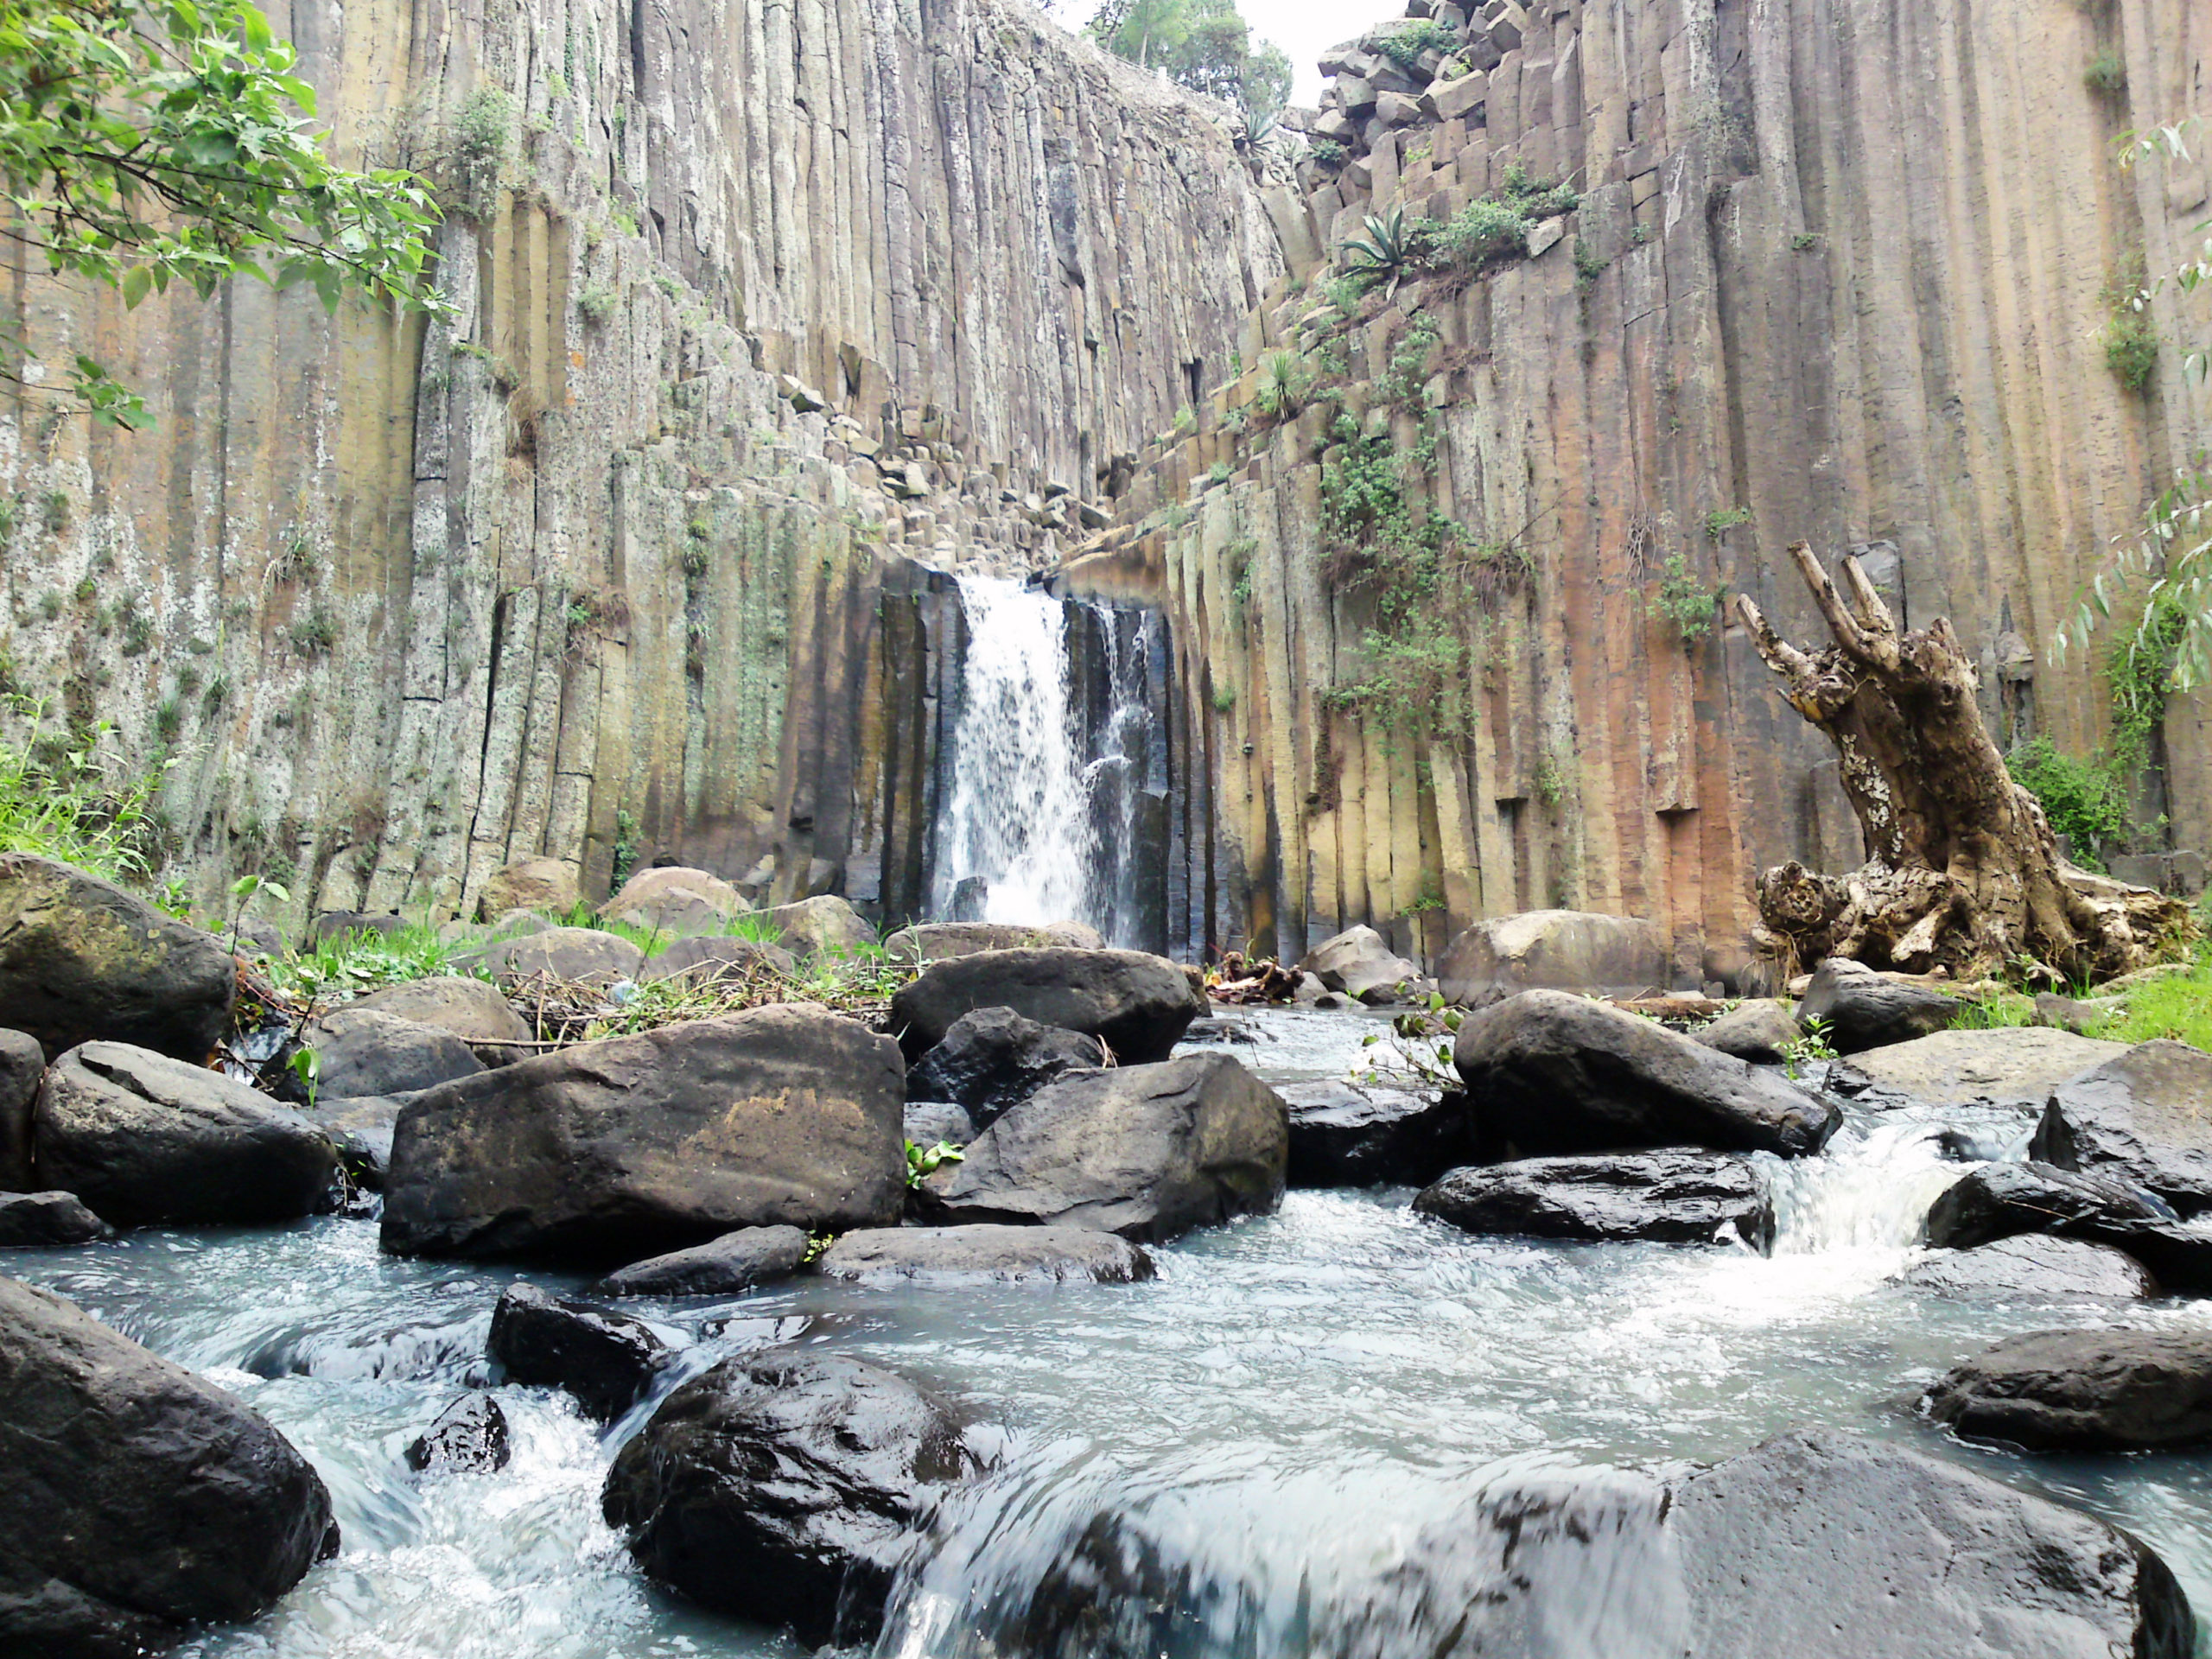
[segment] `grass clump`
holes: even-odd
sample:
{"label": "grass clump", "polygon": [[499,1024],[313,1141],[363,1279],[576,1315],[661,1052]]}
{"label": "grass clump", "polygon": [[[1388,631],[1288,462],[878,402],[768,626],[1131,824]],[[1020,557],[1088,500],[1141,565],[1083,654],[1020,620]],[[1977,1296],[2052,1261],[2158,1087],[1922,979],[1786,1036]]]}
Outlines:
{"label": "grass clump", "polygon": [[2102,1039],[2133,1044],[2169,1038],[2212,1052],[2212,950],[2201,950],[2189,974],[2153,980],[2125,991],[2126,1013],[2106,1022],[2094,1034]]}
{"label": "grass clump", "polygon": [[160,830],[150,807],[161,781],[175,758],[137,774],[104,749],[114,729],[105,721],[78,733],[43,734],[39,710],[33,709],[30,734],[21,747],[0,742],[0,852],[32,854],[66,861],[120,885],[141,885],[149,877],[160,857]]}

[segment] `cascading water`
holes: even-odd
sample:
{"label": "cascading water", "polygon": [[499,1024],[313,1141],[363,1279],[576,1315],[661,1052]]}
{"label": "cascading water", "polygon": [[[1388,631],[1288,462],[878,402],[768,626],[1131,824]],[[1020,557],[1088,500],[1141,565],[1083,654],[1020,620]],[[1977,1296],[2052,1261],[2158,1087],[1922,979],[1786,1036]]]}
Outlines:
{"label": "cascading water", "polygon": [[[1157,719],[1147,701],[1148,659],[1159,643],[1157,615],[1062,601],[1006,580],[967,576],[959,582],[967,634],[961,708],[953,731],[951,779],[940,822],[931,887],[931,914],[940,918],[1036,925],[1069,918],[1090,923],[1114,944],[1154,945],[1156,906],[1147,905],[1147,864],[1140,853],[1158,836],[1146,813],[1160,799]],[[1071,620],[1080,622],[1079,657]]]}

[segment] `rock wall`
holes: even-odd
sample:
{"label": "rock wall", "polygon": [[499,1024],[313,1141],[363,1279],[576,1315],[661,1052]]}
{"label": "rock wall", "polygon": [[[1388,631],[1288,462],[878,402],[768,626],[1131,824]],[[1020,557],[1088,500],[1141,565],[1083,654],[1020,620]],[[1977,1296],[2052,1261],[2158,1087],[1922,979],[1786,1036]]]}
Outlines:
{"label": "rock wall", "polygon": [[297,42],[341,154],[425,168],[444,183],[440,280],[458,308],[450,326],[236,286],[213,302],[153,302],[135,313],[15,268],[9,294],[49,357],[87,345],[148,395],[161,425],[137,436],[91,429],[34,394],[0,410],[0,460],[10,490],[0,668],[48,734],[113,722],[116,753],[172,761],[161,799],[183,874],[207,899],[243,868],[283,878],[299,907],[466,910],[486,874],[511,858],[542,853],[577,862],[593,891],[618,858],[706,863],[774,899],[833,887],[902,916],[924,892],[944,689],[957,671],[958,622],[944,571],[1050,564],[1084,526],[1105,523],[1096,481],[1226,373],[1238,324],[1282,264],[1247,166],[1197,106],[1003,0],[299,0],[270,11]]}
{"label": "rock wall", "polygon": [[[1177,938],[1296,952],[1358,920],[1430,952],[1473,918],[1557,905],[1656,918],[1673,929],[1677,980],[1734,979],[1745,965],[1751,871],[1789,855],[1840,870],[1862,856],[1827,749],[1781,701],[1732,616],[1690,639],[1659,603],[1669,589],[1747,591],[1794,638],[1825,639],[1783,554],[1800,537],[1834,554],[1855,547],[1911,624],[1948,614],[1984,662],[1985,712],[2005,741],[2043,732],[2083,754],[2106,736],[2105,641],[2054,662],[2048,642],[2107,551],[2183,458],[2212,442],[2212,399],[2181,375],[2170,344],[2145,391],[2126,387],[2104,362],[2105,287],[2139,254],[2152,272],[2177,264],[2208,207],[2206,166],[2116,168],[2115,132],[2212,110],[2205,79],[2212,14],[2190,0],[2030,0],[1996,8],[1949,0],[1491,2],[1479,17],[1417,0],[1470,37],[1476,74],[1423,90],[1440,54],[1414,69],[1409,91],[1347,75],[1313,132],[1342,152],[1305,166],[1302,212],[1278,203],[1294,269],[1265,298],[1243,340],[1243,374],[1204,405],[1198,433],[1147,456],[1124,524],[1070,564],[1065,588],[1166,605],[1179,644]],[[1454,707],[1412,731],[1345,695],[1368,674],[1373,594],[1330,569],[1323,543],[1323,466],[1345,454],[1326,404],[1274,426],[1255,401],[1270,351],[1298,351],[1363,430],[1434,450],[1417,496],[1506,555],[1452,617],[1475,665]],[[1578,187],[1580,207],[1480,280],[1416,282],[1342,316],[1316,298],[1329,257],[1374,213],[1441,219],[1508,185],[1514,168]],[[2212,844],[2212,702],[2176,701],[2164,719],[2165,801],[2178,845]],[[1407,371],[1390,360],[1424,317],[1439,336]],[[2170,292],[2154,311],[2169,342],[2183,320]]]}

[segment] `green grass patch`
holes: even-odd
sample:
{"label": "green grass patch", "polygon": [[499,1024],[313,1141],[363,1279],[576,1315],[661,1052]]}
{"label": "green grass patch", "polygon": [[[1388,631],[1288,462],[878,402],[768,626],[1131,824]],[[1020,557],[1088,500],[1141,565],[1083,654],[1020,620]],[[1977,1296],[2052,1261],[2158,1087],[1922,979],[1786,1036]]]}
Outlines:
{"label": "green grass patch", "polygon": [[21,747],[0,742],[0,852],[32,854],[60,860],[122,885],[144,886],[160,858],[160,835],[150,804],[171,760],[149,771],[134,772],[110,751],[112,728],[106,721],[77,732],[47,732],[34,710],[29,734]]}

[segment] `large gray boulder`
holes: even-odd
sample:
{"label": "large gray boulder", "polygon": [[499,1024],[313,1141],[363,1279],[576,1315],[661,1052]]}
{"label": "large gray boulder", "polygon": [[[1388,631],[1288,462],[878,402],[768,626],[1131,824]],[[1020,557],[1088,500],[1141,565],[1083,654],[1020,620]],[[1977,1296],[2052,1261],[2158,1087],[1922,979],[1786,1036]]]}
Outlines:
{"label": "large gray boulder", "polygon": [[487,1067],[504,1065],[525,1057],[532,1049],[512,1046],[531,1044],[537,1034],[493,983],[482,979],[456,976],[438,976],[404,982],[378,990],[344,1005],[346,1009],[378,1012],[442,1029],[461,1039]]}
{"label": "large gray boulder", "polygon": [[1915,1264],[1898,1279],[1906,1287],[1953,1296],[1993,1295],[2139,1300],[2157,1294],[2157,1281],[2136,1260],[2110,1246],[2039,1234],[2011,1236],[1961,1251],[1945,1251]]}
{"label": "large gray boulder", "polygon": [[67,1052],[48,1071],[35,1112],[35,1158],[41,1185],[72,1192],[105,1221],[121,1226],[184,1223],[244,1224],[293,1219],[326,1208],[337,1172],[337,1154],[326,1133],[300,1114],[225,1076],[122,1043],[92,1042]]}
{"label": "large gray boulder", "polygon": [[1976,1100],[2043,1100],[2056,1084],[2127,1052],[2126,1046],[2102,1042],[2041,1027],[1983,1030],[1946,1030],[1922,1038],[1861,1051],[1853,1056],[1851,1065],[1880,1086],[1935,1104],[1955,1104]]}
{"label": "large gray boulder", "polygon": [[1166,959],[1135,951],[1039,948],[980,952],[937,962],[900,989],[893,1001],[892,1023],[910,1060],[917,1060],[942,1040],[956,1020],[977,1008],[1006,1007],[1037,1022],[1102,1038],[1122,1065],[1140,1065],[1165,1060],[1204,1005],[1182,969]]}
{"label": "large gray boulder", "polygon": [[88,1039],[129,1043],[193,1062],[204,1062],[227,1030],[235,992],[236,963],[214,936],[176,921],[118,887],[63,862],[26,854],[0,854],[0,1020],[37,1039],[49,1061]]}
{"label": "large gray boulder", "polygon": [[1282,1085],[1277,1090],[1287,1106],[1288,1129],[1287,1183],[1291,1187],[1313,1188],[1396,1184],[1425,1185],[1474,1155],[1467,1096],[1455,1091],[1436,1095],[1341,1081],[1325,1080]]}
{"label": "large gray boulder", "polygon": [[1747,1158],[1694,1150],[1672,1150],[1626,1155],[1535,1159],[1453,1171],[1415,1196],[1414,1209],[1471,1232],[1563,1239],[1710,1244],[1739,1241],[1764,1251],[1770,1248],[1776,1224],[1767,1183]]}
{"label": "large gray boulder", "polygon": [[854,956],[877,944],[876,931],[846,899],[832,895],[822,895],[774,907],[764,912],[766,921],[775,928],[783,944],[799,957],[836,958]]}
{"label": "large gray boulder", "polygon": [[1831,1045],[1840,1052],[1847,1054],[1923,1038],[1948,1027],[1962,1005],[1955,999],[1923,986],[1899,982],[1850,958],[1831,957],[1818,964],[1796,1012],[1801,1026],[1824,1021]]}
{"label": "large gray boulder", "polygon": [[1930,1210],[1925,1227],[1925,1241],[1933,1247],[1967,1249],[2005,1237],[2039,1233],[2111,1246],[2140,1262],[2166,1289],[2196,1294],[2212,1291],[2212,1232],[2175,1218],[2161,1202],[2133,1188],[2037,1162],[1999,1162],[1972,1171],[1939,1197]]}
{"label": "large gray boulder", "polygon": [[338,1542],[327,1492],[311,1465],[270,1423],[228,1394],[98,1323],[69,1302],[10,1279],[0,1279],[0,1649],[25,1656],[112,1656],[162,1649],[181,1638],[185,1624],[245,1620],[266,1610]]}
{"label": "large gray boulder", "polygon": [[1607,1004],[1554,990],[1531,990],[1486,1007],[1461,1023],[1453,1057],[1473,1103],[1484,1156],[1561,1155],[1681,1147],[1802,1155],[1819,1150],[1840,1121],[1840,1108],[1787,1080]]}
{"label": "large gray boulder", "polygon": [[1313,949],[1298,964],[1299,971],[1313,975],[1327,990],[1339,992],[1367,1003],[1389,1004],[1411,995],[1424,982],[1419,964],[1396,955],[1375,929],[1363,925],[1341,932]]}
{"label": "large gray boulder", "polygon": [[855,1230],[836,1240],[820,1259],[819,1270],[829,1278],[863,1284],[920,1283],[925,1285],[1102,1283],[1123,1284],[1154,1278],[1154,1263],[1142,1247],[1110,1234],[1076,1227],[978,1224],[937,1228],[912,1227]]}
{"label": "large gray boulder", "polygon": [[2161,1039],[2128,1049],[2054,1088],[2031,1147],[2031,1156],[2054,1165],[2146,1189],[2188,1217],[2212,1207],[2212,1054],[2178,1041]]}
{"label": "large gray boulder", "polygon": [[732,917],[748,907],[734,886],[708,872],[680,867],[657,867],[637,873],[599,910],[600,918],[664,934],[688,936],[720,931]]}
{"label": "large gray boulder", "polygon": [[2141,1541],[2094,1517],[1899,1446],[1827,1428],[1791,1432],[1675,1484],[1668,1517],[1688,1610],[1688,1631],[1667,1650],[1711,1659],[1999,1659],[2034,1654],[2043,1659],[2184,1659],[2194,1651],[2194,1618],[2170,1568]]}
{"label": "large gray boulder", "polygon": [[380,1010],[349,1005],[339,1007],[304,1025],[299,1040],[315,1051],[317,1063],[317,1094],[340,1099],[410,1094],[456,1078],[480,1074],[486,1069],[467,1044],[448,1029]]}
{"label": "large gray boulder", "polygon": [[517,911],[536,911],[565,916],[582,902],[577,867],[565,861],[540,857],[513,861],[488,876],[479,895],[478,915],[487,925]]}
{"label": "large gray boulder", "polygon": [[72,1247],[111,1236],[111,1230],[73,1195],[65,1192],[0,1192],[0,1249]]}
{"label": "large gray boulder", "polygon": [[2063,1331],[2012,1336],[1952,1370],[1928,1394],[1929,1414],[1968,1438],[2002,1441],[2038,1451],[2133,1452],[2170,1449],[2212,1442],[2212,1332]]}
{"label": "large gray boulder", "polygon": [[793,1274],[804,1260],[810,1243],[806,1232],[791,1225],[741,1228],[705,1243],[630,1264],[607,1276],[597,1288],[613,1296],[729,1295]]}
{"label": "large gray boulder", "polygon": [[1059,947],[1089,950],[1104,949],[1104,939],[1096,929],[1081,923],[1064,921],[1038,926],[984,922],[949,922],[918,924],[895,931],[883,940],[886,952],[899,961],[926,963],[988,950]]}
{"label": "large gray boulder", "polygon": [[602,1497],[607,1521],[630,1532],[630,1550],[645,1571],[705,1606],[764,1623],[791,1626],[804,1644],[865,1645],[876,1635],[892,1581],[914,1529],[940,1492],[976,1470],[955,1417],[943,1402],[892,1374],[842,1355],[783,1349],[733,1357],[674,1390],[614,1459]]}
{"label": "large gray boulder", "polygon": [[1535,988],[1630,998],[1668,987],[1671,979],[1668,937],[1656,924],[1645,920],[1565,910],[1544,910],[1479,921],[1452,940],[1435,973],[1443,995],[1452,1002],[1474,1008]]}
{"label": "large gray boulder", "polygon": [[903,1204],[902,1070],[897,1045],[813,1005],[779,1005],[557,1051],[416,1096],[397,1120],[382,1224],[384,1247],[397,1253],[479,1257],[534,1254],[613,1264],[704,1243],[741,1227],[779,1224],[830,1231],[895,1221]]}
{"label": "large gray boulder", "polygon": [[917,1189],[917,1203],[931,1219],[946,1223],[1045,1224],[1094,1229],[1144,1243],[1168,1239],[1191,1229],[1274,1209],[1284,1188],[1287,1154],[1287,1116],[1282,1101],[1239,1062],[1217,1052],[1160,1063],[1071,1074],[1005,1114],[966,1147],[963,1162],[944,1164]]}
{"label": "large gray boulder", "polygon": [[0,1192],[30,1191],[35,1186],[32,1161],[33,1109],[46,1065],[44,1051],[37,1040],[25,1033],[0,1028]]}
{"label": "large gray boulder", "polygon": [[1690,1034],[1700,1044],[1754,1064],[1776,1064],[1785,1060],[1790,1047],[1803,1036],[1789,1004],[1775,999],[1750,999]]}
{"label": "large gray boulder", "polygon": [[533,979],[601,985],[638,976],[645,959],[642,949],[624,938],[596,929],[556,926],[490,943],[479,957],[462,959],[489,971],[501,985],[512,986]]}
{"label": "large gray boulder", "polygon": [[1041,1024],[1003,1007],[973,1010],[954,1021],[943,1039],[908,1071],[906,1082],[909,1100],[955,1103],[965,1108],[975,1129],[985,1128],[999,1116],[1068,1072],[1103,1065],[1105,1058],[1097,1038]]}

